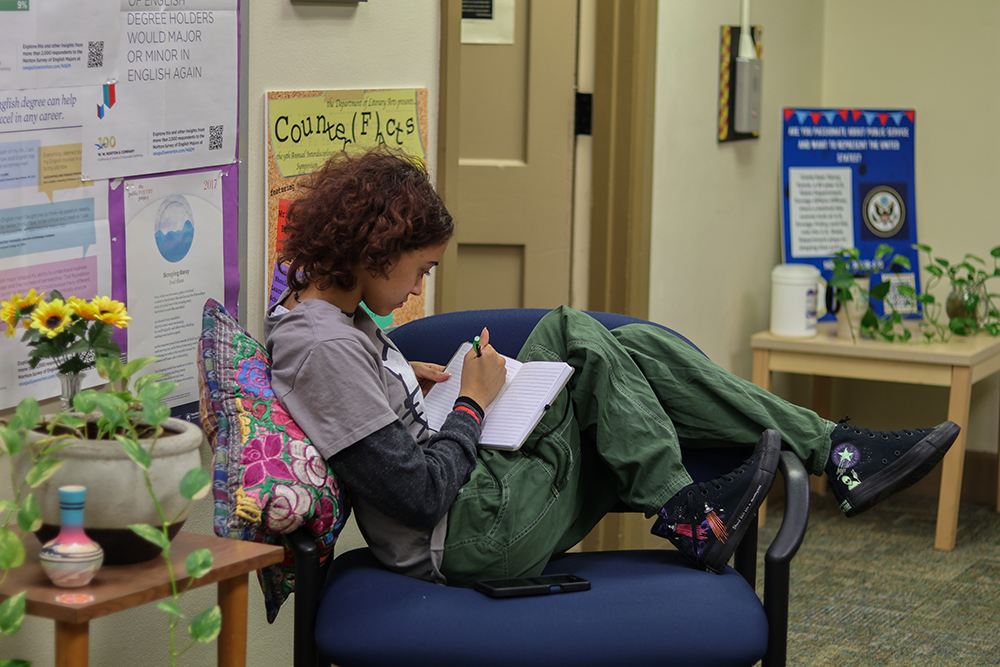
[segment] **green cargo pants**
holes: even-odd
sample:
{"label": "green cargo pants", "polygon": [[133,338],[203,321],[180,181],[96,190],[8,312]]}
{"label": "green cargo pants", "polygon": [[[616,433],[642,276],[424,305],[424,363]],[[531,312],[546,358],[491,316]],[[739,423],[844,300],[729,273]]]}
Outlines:
{"label": "green cargo pants", "polygon": [[546,315],[534,329],[519,354],[519,360],[564,360],[576,369],[570,381],[520,451],[480,450],[478,464],[451,507],[442,569],[450,584],[469,585],[477,579],[538,574],[552,555],[577,544],[619,500],[651,517],[680,489],[693,481],[683,467],[681,447],[723,442],[738,446],[754,445],[764,429],[775,428],[782,434],[784,446],[794,451],[812,474],[821,473],[828,455],[834,424],[805,409],[791,404],[720,368],[683,340],[658,327],[645,324],[627,325],[611,331],[584,313],[563,307]]}

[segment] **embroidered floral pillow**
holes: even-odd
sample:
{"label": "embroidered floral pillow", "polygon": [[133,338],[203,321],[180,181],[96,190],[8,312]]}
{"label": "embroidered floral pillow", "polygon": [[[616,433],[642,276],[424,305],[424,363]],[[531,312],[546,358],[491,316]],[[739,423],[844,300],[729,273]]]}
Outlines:
{"label": "embroidered floral pillow", "polygon": [[[221,305],[209,298],[204,309],[202,335],[199,342],[200,413],[203,426],[215,449],[214,498],[215,507],[214,530],[219,536],[284,545],[283,535],[304,527],[319,545],[321,558],[328,558],[350,511],[346,492],[319,453],[277,400],[271,388],[270,361],[263,347],[243,330]],[[284,563],[261,570],[260,577],[269,622],[273,622],[282,603],[294,589],[293,555],[287,549]]]}

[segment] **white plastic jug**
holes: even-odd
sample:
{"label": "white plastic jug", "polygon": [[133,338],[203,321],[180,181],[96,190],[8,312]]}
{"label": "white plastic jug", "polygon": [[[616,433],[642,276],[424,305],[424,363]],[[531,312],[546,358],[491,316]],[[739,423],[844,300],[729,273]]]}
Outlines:
{"label": "white plastic jug", "polygon": [[770,330],[772,334],[778,336],[803,338],[816,336],[817,330],[817,299],[820,274],[819,269],[812,265],[791,263],[776,266],[772,271],[771,309]]}

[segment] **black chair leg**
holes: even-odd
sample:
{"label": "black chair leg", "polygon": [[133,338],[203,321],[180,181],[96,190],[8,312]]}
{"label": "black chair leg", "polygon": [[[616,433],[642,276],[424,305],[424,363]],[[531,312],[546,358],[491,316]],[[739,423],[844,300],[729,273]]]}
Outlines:
{"label": "black chair leg", "polygon": [[735,552],[733,566],[736,571],[747,581],[751,588],[755,588],[756,583],[757,563],[758,522],[756,514],[750,519],[751,523],[748,527]]}
{"label": "black chair leg", "polygon": [[293,634],[293,667],[317,667],[320,663],[315,640],[315,628],[323,582],[318,548],[314,540],[305,531],[297,531],[285,537],[295,557],[294,627]]}

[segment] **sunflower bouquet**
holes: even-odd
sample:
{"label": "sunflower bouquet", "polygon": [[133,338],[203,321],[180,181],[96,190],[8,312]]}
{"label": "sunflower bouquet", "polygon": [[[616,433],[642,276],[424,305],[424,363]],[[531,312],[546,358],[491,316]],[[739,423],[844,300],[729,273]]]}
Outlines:
{"label": "sunflower bouquet", "polygon": [[30,347],[29,366],[34,369],[45,358],[53,359],[59,373],[70,375],[79,374],[95,365],[98,356],[120,356],[122,350],[112,340],[113,328],[126,328],[130,319],[123,304],[107,297],[96,297],[88,301],[75,297],[64,298],[58,291],[53,290],[46,301],[46,293],[37,293],[33,287],[25,296],[13,294],[8,301],[0,302],[0,322],[7,324],[6,337],[13,337],[20,323],[25,330],[22,339]]}

